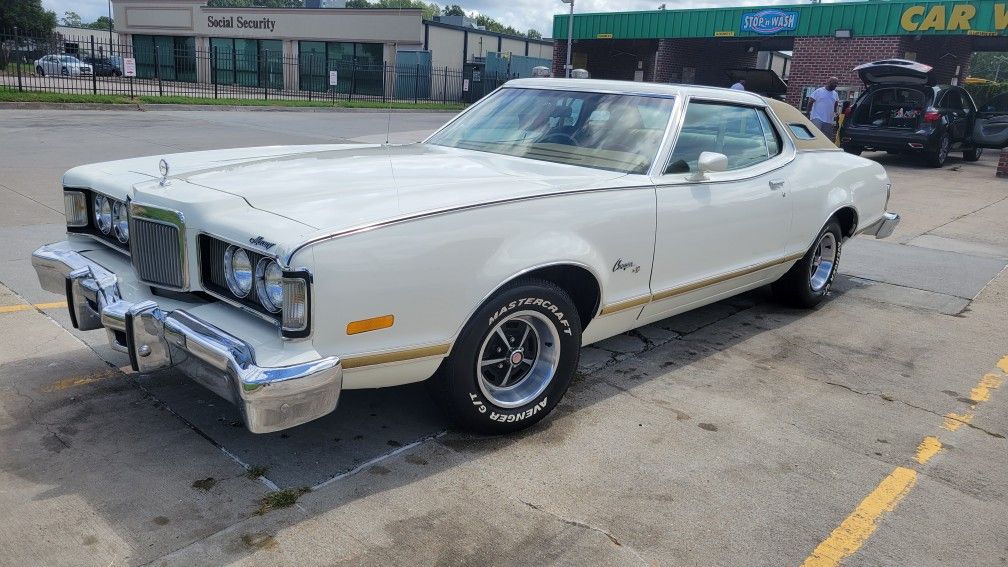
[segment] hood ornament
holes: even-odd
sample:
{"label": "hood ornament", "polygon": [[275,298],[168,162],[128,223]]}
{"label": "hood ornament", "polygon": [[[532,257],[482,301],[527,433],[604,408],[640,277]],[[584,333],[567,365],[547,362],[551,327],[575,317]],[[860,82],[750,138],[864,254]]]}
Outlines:
{"label": "hood ornament", "polygon": [[168,178],[169,172],[169,164],[163,157],[159,162],[159,170],[162,176],[159,184],[162,186],[165,186],[169,184]]}

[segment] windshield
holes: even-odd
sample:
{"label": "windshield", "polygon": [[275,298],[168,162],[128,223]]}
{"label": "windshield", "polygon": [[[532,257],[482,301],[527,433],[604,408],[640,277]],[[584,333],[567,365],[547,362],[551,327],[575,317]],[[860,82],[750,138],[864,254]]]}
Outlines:
{"label": "windshield", "polygon": [[66,55],[62,55],[64,56],[60,56],[61,61],[64,62],[72,63],[74,62],[78,62],[78,59],[72,56]]}
{"label": "windshield", "polygon": [[430,144],[636,174],[646,173],[657,153],[673,107],[673,98],[638,95],[612,94],[541,89],[505,88],[498,91],[429,139]]}

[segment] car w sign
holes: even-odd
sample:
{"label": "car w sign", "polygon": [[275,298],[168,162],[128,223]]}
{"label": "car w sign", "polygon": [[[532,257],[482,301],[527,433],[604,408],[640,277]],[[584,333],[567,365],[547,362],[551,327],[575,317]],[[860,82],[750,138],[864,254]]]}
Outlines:
{"label": "car w sign", "polygon": [[742,15],[740,30],[744,32],[751,32],[763,35],[769,35],[787,31],[793,31],[797,29],[798,18],[799,14],[797,11],[789,11],[774,9],[767,9],[754,12],[747,12]]}

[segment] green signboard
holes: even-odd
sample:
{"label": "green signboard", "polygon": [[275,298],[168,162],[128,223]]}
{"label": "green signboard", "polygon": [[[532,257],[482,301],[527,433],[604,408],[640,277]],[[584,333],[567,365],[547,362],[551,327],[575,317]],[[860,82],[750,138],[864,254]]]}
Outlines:
{"label": "green signboard", "polygon": [[[905,35],[1008,35],[1008,0],[982,0],[970,2],[927,2],[903,1],[824,3],[781,6],[770,6],[761,11],[759,7],[746,7],[575,14],[573,39],[594,39],[600,37],[616,39],[637,39],[764,36],[833,36],[837,30],[850,30],[854,37]],[[553,38],[567,39],[567,14],[554,15]]]}

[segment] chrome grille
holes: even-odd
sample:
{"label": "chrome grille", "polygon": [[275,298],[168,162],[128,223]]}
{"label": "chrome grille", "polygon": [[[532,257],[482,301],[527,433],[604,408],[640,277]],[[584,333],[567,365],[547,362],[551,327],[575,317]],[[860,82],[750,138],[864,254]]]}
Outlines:
{"label": "chrome grille", "polygon": [[184,257],[179,227],[172,225],[140,218],[133,218],[131,232],[131,252],[133,264],[140,279],[150,284],[178,289],[185,288]]}

